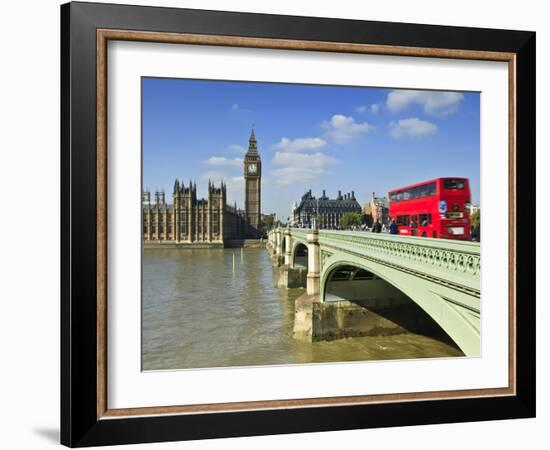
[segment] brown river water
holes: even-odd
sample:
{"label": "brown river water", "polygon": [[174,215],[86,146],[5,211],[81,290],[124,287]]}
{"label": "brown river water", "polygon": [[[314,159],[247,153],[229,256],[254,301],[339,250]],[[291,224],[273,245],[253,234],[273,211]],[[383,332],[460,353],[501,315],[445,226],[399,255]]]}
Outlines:
{"label": "brown river water", "polygon": [[356,337],[339,340],[309,343],[292,339],[294,302],[305,290],[276,288],[277,274],[265,249],[143,249],[142,310],[142,370],[162,370],[215,367],[273,365],[306,363],[460,356],[461,352],[453,346],[432,338],[411,333],[377,337]]}

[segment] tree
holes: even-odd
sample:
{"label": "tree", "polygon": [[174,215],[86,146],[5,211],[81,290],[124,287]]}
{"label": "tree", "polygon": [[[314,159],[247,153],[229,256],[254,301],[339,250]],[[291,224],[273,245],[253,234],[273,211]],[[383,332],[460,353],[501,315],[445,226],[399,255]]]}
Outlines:
{"label": "tree", "polygon": [[261,219],[260,230],[266,232],[272,229],[274,225],[274,219],[273,215],[263,215]]}
{"label": "tree", "polygon": [[358,212],[349,212],[344,214],[343,214],[340,220],[340,224],[344,229],[348,229],[352,227],[353,226],[362,224],[361,223],[362,217],[360,213]]}
{"label": "tree", "polygon": [[471,224],[474,229],[478,228],[480,225],[480,210],[478,210],[474,212],[471,217]]}
{"label": "tree", "polygon": [[471,216],[471,227],[472,225],[471,234],[471,239],[474,241],[480,242],[480,212],[479,210],[474,212]]}

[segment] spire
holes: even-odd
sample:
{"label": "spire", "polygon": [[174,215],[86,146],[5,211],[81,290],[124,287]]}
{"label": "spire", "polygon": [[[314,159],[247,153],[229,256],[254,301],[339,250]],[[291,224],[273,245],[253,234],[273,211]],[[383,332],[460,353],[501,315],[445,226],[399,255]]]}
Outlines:
{"label": "spire", "polygon": [[250,133],[249,143],[249,147],[248,152],[251,153],[257,153],[257,142],[254,131],[254,124],[252,124],[251,135]]}

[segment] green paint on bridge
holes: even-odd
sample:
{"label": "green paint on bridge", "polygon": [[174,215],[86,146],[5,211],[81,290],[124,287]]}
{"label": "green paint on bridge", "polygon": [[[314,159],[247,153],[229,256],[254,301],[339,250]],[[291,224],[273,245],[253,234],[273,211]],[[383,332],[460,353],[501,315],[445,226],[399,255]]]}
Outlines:
{"label": "green paint on bridge", "polygon": [[268,247],[280,262],[289,268],[294,268],[295,255],[301,244],[308,248],[308,294],[318,296],[320,302],[327,301],[327,286],[333,273],[343,266],[353,266],[370,272],[397,288],[419,305],[448,334],[467,356],[480,356],[480,244],[473,242],[415,237],[410,237],[362,232],[279,228],[269,233]]}

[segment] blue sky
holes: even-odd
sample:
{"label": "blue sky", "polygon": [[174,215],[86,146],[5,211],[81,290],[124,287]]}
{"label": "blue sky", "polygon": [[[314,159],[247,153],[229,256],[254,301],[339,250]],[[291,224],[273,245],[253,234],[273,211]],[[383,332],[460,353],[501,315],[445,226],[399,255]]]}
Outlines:
{"label": "blue sky", "polygon": [[292,205],[307,189],[319,196],[323,188],[332,199],[338,192],[354,192],[361,205],[369,200],[373,192],[382,197],[391,189],[438,177],[449,176],[470,178],[473,203],[479,203],[480,143],[479,93],[401,90],[379,88],[144,78],[143,83],[143,185],[152,191],[164,188],[170,200],[175,178],[196,181],[199,196],[205,196],[209,178],[218,184],[222,178],[228,185],[228,201],[243,206],[243,159],[253,123],[262,161],[262,213],[275,212],[283,221],[289,216]]}

